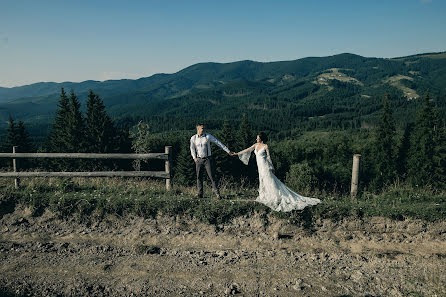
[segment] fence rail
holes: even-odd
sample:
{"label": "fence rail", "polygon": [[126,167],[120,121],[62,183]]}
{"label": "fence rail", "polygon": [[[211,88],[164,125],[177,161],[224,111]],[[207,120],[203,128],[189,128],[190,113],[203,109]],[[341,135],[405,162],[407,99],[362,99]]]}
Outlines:
{"label": "fence rail", "polygon": [[[171,146],[165,146],[165,153],[132,154],[109,154],[87,153],[16,153],[16,145],[13,149],[13,153],[0,153],[0,158],[8,158],[13,159],[13,172],[0,172],[0,177],[11,178],[15,178],[15,187],[18,188],[20,177],[153,177],[166,179],[166,189],[171,190]],[[165,160],[165,171],[108,171],[86,172],[18,172],[17,167],[16,158],[59,158],[82,159],[135,159],[139,160],[146,159],[152,159]]]}
{"label": "fence rail", "polygon": [[0,157],[7,158],[61,158],[84,159],[154,159],[167,160],[169,156],[165,153],[159,153],[137,154],[115,154],[111,153],[107,154],[91,153],[0,153]]}

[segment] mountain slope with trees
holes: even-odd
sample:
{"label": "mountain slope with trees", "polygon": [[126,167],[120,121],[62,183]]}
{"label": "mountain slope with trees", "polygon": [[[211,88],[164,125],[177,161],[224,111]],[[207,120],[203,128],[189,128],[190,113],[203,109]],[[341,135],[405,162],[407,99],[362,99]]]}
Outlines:
{"label": "mountain slope with trees", "polygon": [[[262,123],[270,123],[269,127],[254,122],[254,127],[271,130],[279,124],[267,119],[280,117],[290,124],[279,129],[290,130],[304,122],[313,121],[314,117],[325,126],[353,126],[374,124],[379,116],[376,112],[384,93],[389,93],[395,109],[396,124],[401,126],[401,120],[407,119],[407,112],[419,103],[411,99],[423,97],[428,89],[442,115],[444,110],[446,91],[446,53],[433,53],[392,59],[368,58],[350,54],[343,54],[326,57],[313,57],[290,61],[264,63],[251,61],[244,61],[229,63],[202,63],[193,65],[173,74],[159,74],[136,80],[117,80],[101,82],[89,81],[78,83],[41,83],[21,87],[0,89],[0,120],[6,126],[9,115],[22,120],[29,125],[32,134],[46,134],[55,113],[61,87],[72,90],[77,94],[81,104],[85,103],[90,89],[101,96],[111,116],[118,121],[136,123],[142,118],[151,118],[153,123],[162,122],[165,117],[172,118],[173,124],[190,123],[205,109],[210,120],[218,117],[220,127],[224,118],[240,118],[242,114],[247,112],[251,118],[262,118]],[[169,130],[169,127],[159,127],[159,130]]]}

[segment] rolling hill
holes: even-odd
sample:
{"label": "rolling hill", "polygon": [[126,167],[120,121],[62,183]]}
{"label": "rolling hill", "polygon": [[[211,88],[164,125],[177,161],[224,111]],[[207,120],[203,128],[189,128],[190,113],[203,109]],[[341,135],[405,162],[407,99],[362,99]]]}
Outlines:
{"label": "rolling hill", "polygon": [[417,105],[417,99],[425,95],[428,89],[442,113],[446,115],[446,52],[415,55],[391,59],[369,58],[351,54],[342,54],[326,57],[312,57],[289,61],[263,63],[252,61],[242,61],[230,63],[201,63],[193,65],[173,74],[159,74],[135,80],[87,81],[79,83],[40,83],[14,88],[0,88],[0,122],[5,125],[10,113],[15,119],[22,119],[29,126],[34,127],[32,133],[45,134],[56,110],[61,87],[74,90],[81,102],[85,101],[87,92],[91,89],[102,97],[109,113],[119,122],[133,123],[142,118],[152,121],[155,130],[172,130],[175,126],[188,127],[199,118],[218,124],[225,118],[237,121],[243,113],[247,114],[256,128],[271,130],[291,130],[303,124],[319,126],[342,127],[348,122],[350,126],[360,126],[374,121],[380,108],[382,96],[387,92],[391,94],[397,122],[404,125]]}

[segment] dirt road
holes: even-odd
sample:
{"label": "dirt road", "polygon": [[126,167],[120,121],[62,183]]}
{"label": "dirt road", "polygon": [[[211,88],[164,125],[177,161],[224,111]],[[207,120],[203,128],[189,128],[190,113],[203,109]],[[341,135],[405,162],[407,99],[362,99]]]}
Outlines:
{"label": "dirt road", "polygon": [[75,217],[63,221],[49,211],[38,217],[33,217],[28,209],[18,206],[13,213],[5,214],[0,220],[0,293],[7,296],[263,296],[446,296],[446,222],[429,223],[413,220],[397,221],[381,218],[373,218],[340,222],[322,221],[315,224],[313,231],[305,230],[275,218],[259,214],[250,218],[238,218],[227,225],[215,227],[179,217],[171,218],[159,216],[156,220],[128,216],[123,218],[111,216],[99,221],[92,219],[92,223],[80,223]]}

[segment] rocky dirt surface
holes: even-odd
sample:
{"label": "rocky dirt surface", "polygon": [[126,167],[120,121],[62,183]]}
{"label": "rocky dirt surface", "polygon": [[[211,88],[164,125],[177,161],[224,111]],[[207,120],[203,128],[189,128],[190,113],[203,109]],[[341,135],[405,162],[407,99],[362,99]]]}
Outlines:
{"label": "rocky dirt surface", "polygon": [[28,208],[17,206],[14,212],[3,214],[0,220],[0,296],[255,296],[446,296],[446,222],[428,223],[415,220],[394,221],[382,218],[372,218],[334,222],[328,220],[316,222],[312,230],[307,230],[270,216],[258,214],[250,218],[239,218],[226,225],[212,226],[180,217],[175,218],[160,216],[153,220],[130,216],[122,217],[110,216],[101,220],[91,219],[92,223],[79,222],[79,218],[60,219],[49,210],[34,218]]}

